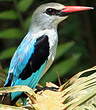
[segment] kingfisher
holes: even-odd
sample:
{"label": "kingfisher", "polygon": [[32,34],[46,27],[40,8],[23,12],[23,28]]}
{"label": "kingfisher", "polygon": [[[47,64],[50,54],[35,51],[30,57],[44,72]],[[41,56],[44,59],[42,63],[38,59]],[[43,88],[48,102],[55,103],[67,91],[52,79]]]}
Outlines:
{"label": "kingfisher", "polygon": [[[38,83],[41,78],[46,72],[52,64],[54,60],[56,54],[56,50],[58,42],[58,38],[57,29],[59,23],[67,18],[69,14],[80,11],[88,10],[93,9],[92,7],[78,6],[65,6],[61,4],[52,2],[54,3],[47,3],[39,6],[34,12],[32,16],[31,24],[28,32],[15,52],[12,58],[9,69],[7,78],[5,82],[4,87],[22,85],[26,85],[33,89],[37,86]],[[19,98],[23,97],[23,92],[13,92],[15,93],[11,93],[11,100],[12,102],[16,102]]]}

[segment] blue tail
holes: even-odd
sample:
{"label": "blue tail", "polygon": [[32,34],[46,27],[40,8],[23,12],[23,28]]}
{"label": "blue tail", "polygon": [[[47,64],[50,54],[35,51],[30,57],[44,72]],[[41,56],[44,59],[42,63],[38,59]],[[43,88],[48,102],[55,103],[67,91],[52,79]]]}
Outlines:
{"label": "blue tail", "polygon": [[[25,80],[18,79],[16,82],[14,86],[19,85],[25,85],[29,86],[29,87],[34,89],[37,85],[42,76],[42,73],[44,73],[45,65],[47,64],[44,63],[38,71],[34,73],[32,73],[31,77],[30,77]],[[24,97],[24,93],[22,92],[15,92],[11,93],[11,99],[13,104],[20,98]],[[26,96],[25,95],[25,97],[26,97]]]}

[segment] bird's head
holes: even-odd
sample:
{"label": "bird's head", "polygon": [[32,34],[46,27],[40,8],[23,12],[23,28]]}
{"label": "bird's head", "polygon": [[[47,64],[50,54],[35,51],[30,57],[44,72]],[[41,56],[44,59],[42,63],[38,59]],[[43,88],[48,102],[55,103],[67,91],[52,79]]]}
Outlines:
{"label": "bird's head", "polygon": [[48,4],[44,4],[38,7],[33,14],[32,19],[32,24],[37,27],[41,26],[39,27],[42,28],[48,28],[57,27],[57,26],[59,23],[67,18],[69,14],[80,11],[83,11],[93,9],[92,7],[77,6],[65,6],[61,4],[57,3],[46,3]]}

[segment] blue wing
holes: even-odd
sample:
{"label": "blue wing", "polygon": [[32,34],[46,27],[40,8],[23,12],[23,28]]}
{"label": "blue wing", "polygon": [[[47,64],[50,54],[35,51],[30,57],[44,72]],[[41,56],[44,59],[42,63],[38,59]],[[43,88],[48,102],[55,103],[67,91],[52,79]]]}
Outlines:
{"label": "blue wing", "polygon": [[[48,36],[46,35],[44,35],[42,36],[37,39],[29,39],[25,38],[20,45],[14,55],[11,61],[11,62],[9,70],[9,74],[7,79],[5,83],[5,86],[9,84],[12,86],[19,85],[27,85],[32,88],[35,88],[43,74],[45,67],[46,69],[47,59],[49,55],[49,45]],[[12,100],[18,96],[21,95],[21,92],[11,93]]]}
{"label": "blue wing", "polygon": [[[18,78],[20,74],[23,70],[28,62],[29,59],[32,53],[34,53],[34,45],[36,41],[36,39],[31,39],[33,38],[29,39],[28,38],[28,37],[31,38],[27,35],[23,40],[20,45],[17,49],[11,61],[9,70],[7,79],[5,83],[5,87],[7,84],[8,86],[14,85],[14,84]],[[11,85],[10,84],[11,82]]]}

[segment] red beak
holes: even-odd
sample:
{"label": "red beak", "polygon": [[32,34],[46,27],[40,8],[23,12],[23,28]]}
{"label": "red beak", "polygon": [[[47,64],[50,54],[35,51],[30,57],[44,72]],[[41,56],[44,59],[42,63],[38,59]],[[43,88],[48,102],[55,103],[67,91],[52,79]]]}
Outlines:
{"label": "red beak", "polygon": [[81,6],[64,6],[64,9],[61,10],[61,12],[71,13],[74,12],[82,11],[94,9],[93,7],[89,7]]}

